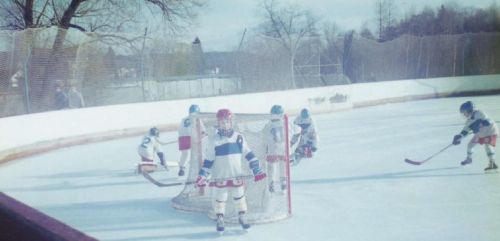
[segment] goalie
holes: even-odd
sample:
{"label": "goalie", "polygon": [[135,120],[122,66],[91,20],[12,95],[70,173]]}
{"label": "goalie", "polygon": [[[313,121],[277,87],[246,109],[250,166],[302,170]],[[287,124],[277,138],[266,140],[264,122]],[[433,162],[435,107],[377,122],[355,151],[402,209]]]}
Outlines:
{"label": "goalie", "polygon": [[243,156],[253,173],[255,182],[265,179],[266,175],[261,169],[259,161],[248,146],[245,139],[242,134],[233,130],[232,121],[233,116],[230,110],[226,109],[221,109],[216,113],[217,123],[217,132],[212,136],[210,136],[207,145],[205,159],[196,180],[196,186],[202,187],[207,185],[207,179],[211,176],[211,180],[208,184],[214,188],[213,203],[213,209],[217,219],[216,230],[221,233],[224,231],[224,216],[227,200],[230,194],[233,200],[235,208],[238,213],[238,219],[240,224],[243,229],[247,229],[251,226],[247,223],[245,216],[247,209],[247,205],[245,197],[245,190],[243,178],[245,174],[242,168]]}

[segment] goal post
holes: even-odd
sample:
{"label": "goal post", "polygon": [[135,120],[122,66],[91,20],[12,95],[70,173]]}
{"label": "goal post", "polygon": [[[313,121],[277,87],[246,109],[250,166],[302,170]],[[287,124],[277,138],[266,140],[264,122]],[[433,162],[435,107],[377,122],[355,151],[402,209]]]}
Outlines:
{"label": "goal post", "polygon": [[[245,194],[248,208],[247,217],[249,223],[268,223],[288,218],[292,215],[290,173],[290,129],[287,114],[280,117],[269,114],[253,114],[233,113],[233,128],[243,135],[249,147],[258,159],[262,169],[268,177],[258,182],[254,182],[252,172],[247,161],[243,156],[242,165],[243,173],[241,177],[232,177],[244,179]],[[193,124],[191,143],[191,153],[189,163],[186,168],[188,181],[194,181],[203,163],[208,139],[217,134],[216,122],[216,113],[200,113],[194,115],[190,118]],[[186,184],[180,193],[172,199],[172,206],[176,209],[206,213],[211,218],[215,219],[212,206],[214,190],[214,186],[198,187],[194,184]],[[226,203],[225,221],[238,223],[238,216],[233,204],[233,200],[230,196]],[[276,122],[273,126],[274,132],[279,133],[279,138],[274,137],[270,130],[272,120]],[[270,158],[270,156],[278,158]]]}

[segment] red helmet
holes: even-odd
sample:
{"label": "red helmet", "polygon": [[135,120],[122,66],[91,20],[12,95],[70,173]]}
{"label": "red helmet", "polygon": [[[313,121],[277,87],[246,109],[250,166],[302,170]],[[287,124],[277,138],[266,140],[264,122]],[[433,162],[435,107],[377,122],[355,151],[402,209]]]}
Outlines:
{"label": "red helmet", "polygon": [[218,110],[218,111],[216,115],[217,119],[232,119],[233,116],[231,111],[228,109],[222,109]]}
{"label": "red helmet", "polygon": [[231,134],[232,126],[232,116],[233,118],[232,112],[228,109],[220,109],[217,113],[216,115],[217,119],[217,128],[221,134],[222,133],[224,135],[229,135],[230,132]]}

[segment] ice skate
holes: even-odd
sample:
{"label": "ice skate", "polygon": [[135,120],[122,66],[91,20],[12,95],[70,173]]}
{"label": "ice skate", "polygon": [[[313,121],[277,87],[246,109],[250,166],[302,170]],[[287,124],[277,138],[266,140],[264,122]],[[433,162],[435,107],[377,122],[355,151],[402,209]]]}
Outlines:
{"label": "ice skate", "polygon": [[248,224],[245,216],[245,212],[239,212],[238,216],[240,217],[238,219],[239,223],[244,230],[246,230],[250,228],[250,224]]}
{"label": "ice skate", "polygon": [[274,185],[274,181],[271,181],[268,186],[269,192],[274,193],[275,191]]}
{"label": "ice skate", "polygon": [[467,165],[472,163],[472,159],[469,157],[467,158],[459,164],[463,165],[461,166]]}
{"label": "ice skate", "polygon": [[286,190],[287,186],[287,185],[286,181],[282,181],[284,182],[281,182],[281,190],[284,191]]}
{"label": "ice skate", "polygon": [[216,229],[217,232],[222,235],[225,229],[224,224],[223,214],[217,214]]}
{"label": "ice skate", "polygon": [[488,166],[483,170],[488,173],[495,172],[498,170],[498,167],[494,161],[490,161]]}
{"label": "ice skate", "polygon": [[180,167],[178,174],[178,176],[184,176],[185,174],[185,168],[184,167]]}

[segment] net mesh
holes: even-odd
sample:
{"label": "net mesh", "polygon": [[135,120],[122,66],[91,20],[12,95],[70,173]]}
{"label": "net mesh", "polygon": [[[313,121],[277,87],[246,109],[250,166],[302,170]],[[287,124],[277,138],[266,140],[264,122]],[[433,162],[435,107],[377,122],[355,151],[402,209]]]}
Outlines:
{"label": "net mesh", "polygon": [[[264,127],[271,120],[271,115],[255,115],[235,114],[233,120],[233,128],[244,136],[248,145],[256,156],[260,161],[261,168],[267,173],[268,177],[262,181],[254,182],[252,173],[246,160],[242,161],[243,176],[245,183],[245,193],[248,207],[247,218],[250,223],[263,223],[276,221],[287,218],[291,215],[289,175],[289,162],[287,153],[282,153],[286,158],[281,165],[277,165],[281,170],[271,172],[266,157],[266,140],[268,133]],[[195,180],[201,167],[203,160],[203,153],[208,137],[215,135],[216,130],[215,126],[216,124],[215,113],[204,113],[192,118],[197,128],[198,132],[192,136],[192,143],[191,156],[188,169],[187,180]],[[172,205],[177,209],[207,213],[210,218],[215,218],[212,208],[213,196],[215,187],[209,187],[201,188],[194,185],[196,184],[187,184],[179,195],[172,199]],[[226,206],[225,221],[237,223],[237,213],[232,202],[232,198],[229,196]],[[283,180],[287,187],[284,191],[269,192],[269,185],[272,180]],[[208,135],[200,140],[199,130],[202,124]],[[284,123],[288,122],[286,115],[283,119]],[[287,132],[287,128],[283,128],[283,133]],[[283,143],[288,143],[286,138]]]}

